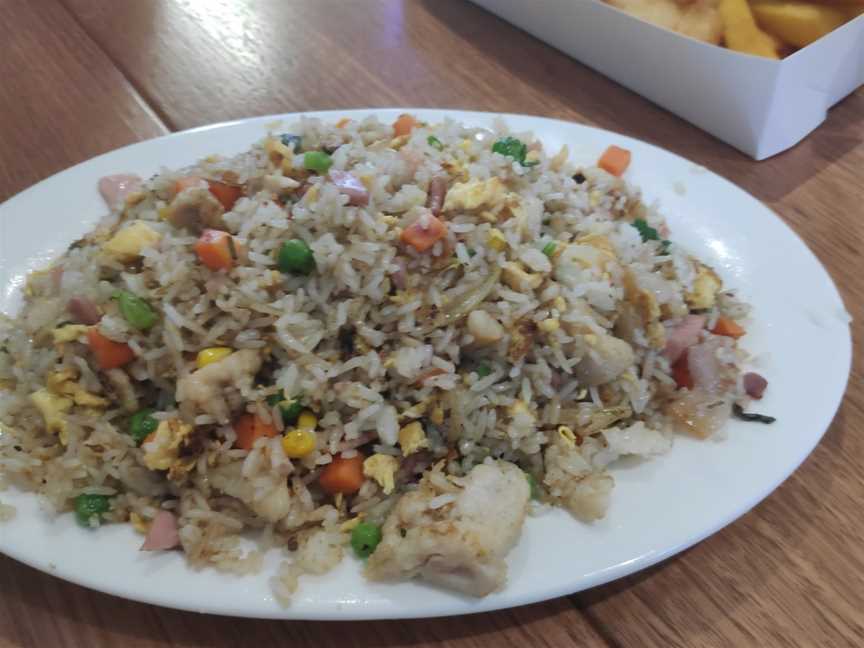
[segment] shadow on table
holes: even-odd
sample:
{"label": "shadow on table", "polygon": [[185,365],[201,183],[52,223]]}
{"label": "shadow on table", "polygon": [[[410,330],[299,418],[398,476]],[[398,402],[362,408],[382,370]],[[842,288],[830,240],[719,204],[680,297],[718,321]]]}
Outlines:
{"label": "shadow on table", "polygon": [[[471,645],[479,645],[485,635],[501,638],[501,634],[522,633],[525,628],[563,611],[573,610],[566,598],[501,612],[427,620],[320,622],[259,620],[216,616],[171,610],[125,600],[67,583],[0,555],[0,587],[8,596],[0,610],[0,646],[70,645],[135,647],[147,645],[206,646],[210,647],[308,645],[324,648],[331,646],[371,647],[404,646],[419,643],[458,642],[469,637]],[[506,642],[509,646],[517,641],[514,637]],[[45,640],[53,636],[57,641]]]}
{"label": "shadow on table", "polygon": [[[453,33],[494,60],[520,80],[531,85],[544,95],[556,96],[592,124],[651,142],[711,168],[768,202],[778,201],[864,141],[864,92],[859,90],[832,109],[825,124],[794,148],[758,163],[738,151],[647,100],[520,30],[490,29],[490,16],[498,25],[507,23],[469,2],[441,2],[437,0],[422,0],[424,11],[436,18]],[[530,10],[540,10],[538,4]]]}

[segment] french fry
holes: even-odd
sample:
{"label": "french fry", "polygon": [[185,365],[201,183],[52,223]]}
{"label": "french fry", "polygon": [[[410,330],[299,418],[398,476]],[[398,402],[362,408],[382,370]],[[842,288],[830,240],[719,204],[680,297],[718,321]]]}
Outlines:
{"label": "french fry", "polygon": [[775,59],[779,59],[777,43],[773,37],[760,29],[757,25],[750,7],[745,0],[720,0],[719,11],[724,27],[724,37],[726,46],[730,49],[744,53]]}
{"label": "french fry", "polygon": [[759,26],[767,32],[776,36],[782,40],[798,47],[805,47],[847,22],[847,15],[843,8],[791,0],[752,0],[752,11]]}

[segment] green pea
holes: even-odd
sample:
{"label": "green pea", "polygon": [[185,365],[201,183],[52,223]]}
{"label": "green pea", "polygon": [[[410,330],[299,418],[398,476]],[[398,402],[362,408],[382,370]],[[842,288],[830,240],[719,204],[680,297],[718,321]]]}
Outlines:
{"label": "green pea", "polygon": [[74,501],[74,508],[77,521],[84,527],[92,528],[91,522],[96,515],[97,521],[101,519],[102,515],[110,510],[110,501],[108,496],[103,495],[79,494]]}
{"label": "green pea", "polygon": [[439,139],[433,135],[429,135],[427,139],[427,143],[434,148],[439,151],[443,151],[444,147],[443,143]]}
{"label": "green pea", "polygon": [[539,485],[535,477],[530,473],[526,472],[524,473],[529,486],[531,499],[535,500],[539,500],[542,493]]}
{"label": "green pea", "polygon": [[138,447],[143,443],[144,439],[156,430],[159,423],[157,419],[152,416],[155,410],[151,407],[137,412],[131,417],[128,431]]}
{"label": "green pea", "polygon": [[543,254],[547,256],[547,257],[551,257],[555,252],[557,248],[557,244],[553,241],[546,244],[542,249]]}
{"label": "green pea", "polygon": [[158,316],[151,306],[147,302],[130,292],[126,291],[116,291],[112,297],[117,300],[119,309],[124,318],[134,327],[140,330],[148,329],[158,321]]}
{"label": "green pea", "polygon": [[333,164],[333,161],[330,155],[321,151],[309,151],[304,154],[304,168],[320,174],[325,174]]}
{"label": "green pea", "polygon": [[283,272],[294,274],[307,275],[311,273],[316,267],[313,250],[302,240],[298,239],[292,239],[283,243],[279,251],[277,260],[279,268]]}
{"label": "green pea", "polygon": [[487,377],[491,374],[491,368],[485,363],[478,366],[475,371],[480,379]]}
{"label": "green pea", "polygon": [[290,149],[295,153],[299,153],[302,149],[302,140],[301,136],[290,134],[283,134],[280,138],[281,143]]}
{"label": "green pea", "polygon": [[358,524],[353,530],[351,534],[351,545],[355,553],[359,558],[364,559],[368,558],[376,549],[382,538],[381,528],[377,525],[363,521]]}

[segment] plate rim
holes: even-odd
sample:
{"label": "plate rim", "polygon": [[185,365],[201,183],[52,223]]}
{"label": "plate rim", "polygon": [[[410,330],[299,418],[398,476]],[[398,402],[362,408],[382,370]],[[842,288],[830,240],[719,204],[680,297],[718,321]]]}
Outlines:
{"label": "plate rim", "polygon": [[[227,616],[268,619],[355,620],[426,618],[480,613],[535,603],[593,588],[643,570],[684,551],[733,523],[777,490],[808,458],[832,424],[847,392],[852,363],[852,326],[847,326],[843,338],[842,387],[826,409],[831,412],[820,433],[802,446],[798,457],[784,468],[768,488],[752,494],[733,514],[724,516],[698,533],[679,543],[613,566],[581,580],[574,588],[573,583],[545,589],[542,594],[522,597],[511,591],[507,601],[484,599],[471,602],[470,609],[465,609],[464,597],[453,595],[451,604],[434,606],[432,610],[408,612],[395,608],[390,610],[351,605],[336,614],[327,607],[316,613],[305,612],[292,616],[290,607],[275,611],[263,611],[253,614],[240,610],[217,609],[211,606],[194,606],[138,594],[98,578],[83,578],[65,573],[50,562],[45,564],[9,547],[0,539],[0,553],[49,575],[103,593],[166,608]],[[723,183],[726,191],[738,192],[761,206],[792,236],[799,247],[821,271],[833,298],[845,308],[843,297],[829,271],[800,235],[766,203],[719,173],[654,143],[589,124],[540,115],[442,108],[400,107],[311,110],[256,116],[201,125],[128,144],[87,159],[42,179],[0,203],[0,219],[9,206],[40,190],[43,184],[58,179],[76,169],[144,145],[156,145],[196,134],[312,116],[326,119],[335,116],[386,116],[403,112],[432,115],[438,120],[449,116],[471,126],[472,119],[537,120],[570,128],[574,126],[606,134],[619,140],[635,142],[660,154],[701,169]],[[27,497],[37,498],[32,492]]]}

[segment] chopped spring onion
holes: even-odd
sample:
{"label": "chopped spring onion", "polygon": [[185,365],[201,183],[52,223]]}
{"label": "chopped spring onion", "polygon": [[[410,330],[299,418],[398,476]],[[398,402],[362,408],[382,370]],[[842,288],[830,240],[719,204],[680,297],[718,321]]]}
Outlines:
{"label": "chopped spring onion", "polygon": [[492,147],[492,151],[512,158],[523,166],[528,167],[538,165],[539,161],[528,162],[526,159],[528,152],[528,147],[520,140],[509,136],[500,139],[495,142]]}
{"label": "chopped spring onion", "polygon": [[297,135],[289,134],[282,134],[280,138],[281,143],[290,149],[295,153],[299,153],[302,149],[302,137]]}
{"label": "chopped spring onion", "polygon": [[80,494],[74,500],[74,509],[77,520],[82,526],[90,528],[93,526],[92,521],[95,515],[97,521],[101,520],[102,515],[110,510],[110,501],[108,496],[92,494]]}

